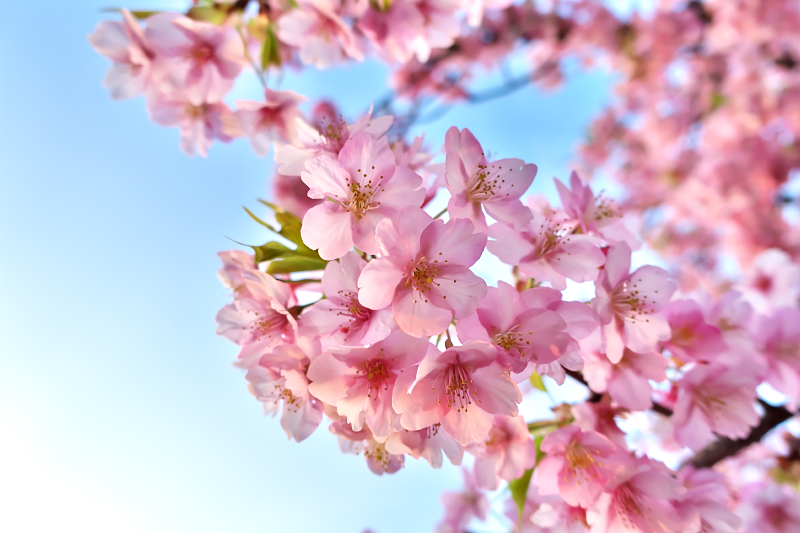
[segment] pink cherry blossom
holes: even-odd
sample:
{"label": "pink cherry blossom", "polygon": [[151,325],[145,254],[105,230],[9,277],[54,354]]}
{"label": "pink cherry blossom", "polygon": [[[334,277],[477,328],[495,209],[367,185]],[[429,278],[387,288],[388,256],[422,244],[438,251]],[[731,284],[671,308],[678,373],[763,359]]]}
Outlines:
{"label": "pink cherry blossom", "polygon": [[378,254],[379,248],[375,239],[376,227],[380,221],[388,217],[396,217],[402,208],[407,206],[420,207],[424,198],[424,190],[420,189],[423,179],[406,167],[396,167],[394,156],[385,137],[375,140],[368,133],[362,133],[348,140],[336,159],[323,155],[306,163],[306,170],[300,175],[310,189],[308,197],[330,200],[308,210],[304,218],[301,233],[304,243],[312,249],[318,249],[321,257],[328,260],[342,257],[354,245],[369,254]]}
{"label": "pink cherry blossom", "polygon": [[599,402],[584,402],[576,405],[572,405],[570,409],[575,421],[575,425],[585,432],[592,431],[599,433],[607,438],[612,442],[624,449],[626,445],[625,442],[625,434],[620,430],[614,419],[627,411],[619,406],[612,407],[610,396],[604,395]]}
{"label": "pink cherry blossom", "polygon": [[616,404],[633,411],[640,411],[648,409],[652,406],[652,398],[653,389],[648,380],[661,382],[667,379],[665,371],[668,365],[667,359],[658,352],[637,353],[625,348],[621,361],[613,365],[601,349],[601,341],[599,332],[581,343],[584,360],[583,374],[591,390],[598,393],[608,392],[611,398]]}
{"label": "pink cherry blossom", "polygon": [[761,253],[754,259],[739,288],[748,300],[753,304],[757,311],[764,313],[780,307],[796,305],[800,294],[800,266],[784,251],[777,249],[770,249]]}
{"label": "pink cherry blossom", "polygon": [[331,345],[341,344],[352,345],[369,345],[386,338],[396,326],[390,309],[374,310],[366,308],[359,303],[357,281],[367,262],[353,252],[348,252],[338,261],[329,261],[322,278],[322,287],[326,298],[305,309],[301,315],[299,323],[300,333],[307,335],[317,335],[331,338]]}
{"label": "pink cherry blossom", "polygon": [[407,454],[417,459],[422,457],[434,468],[440,468],[443,463],[443,454],[447,456],[453,465],[460,465],[463,457],[464,448],[442,429],[440,422],[416,431],[403,430],[390,433],[385,443],[386,450],[391,453],[397,455]]}
{"label": "pink cherry blossom", "polygon": [[307,98],[291,91],[273,91],[265,88],[265,102],[245,101],[236,101],[237,109],[235,113],[243,135],[249,138],[254,151],[260,156],[265,156],[269,151],[272,142],[276,140],[291,143],[297,142],[297,126],[303,115],[296,106]]}
{"label": "pink cherry blossom", "polygon": [[323,202],[308,197],[309,188],[302,180],[300,176],[288,176],[275,171],[272,183],[272,190],[276,203],[288,211],[294,214],[302,219],[306,212],[311,208]]}
{"label": "pink cherry blossom", "polygon": [[503,223],[493,224],[489,229],[489,236],[494,240],[487,243],[487,249],[499,258],[503,263],[519,267],[520,272],[540,282],[549,282],[554,289],[561,290],[566,289],[566,279],[582,282],[595,278],[606,257],[596,245],[596,238],[572,233],[572,227],[565,224],[565,219],[557,215],[547,216],[532,209],[532,220],[521,229],[515,229]]}
{"label": "pink cherry blossom", "polygon": [[604,436],[596,432],[583,432],[573,424],[559,429],[545,437],[541,444],[541,450],[546,454],[534,472],[534,479],[540,494],[559,494],[569,505],[587,508],[593,505],[620,462],[615,456],[617,447]]}
{"label": "pink cherry blossom", "polygon": [[591,527],[591,533],[672,533],[683,530],[681,522],[675,512],[670,500],[680,497],[682,489],[676,480],[646,459],[634,460],[618,469],[593,507],[587,511],[587,520]]}
{"label": "pink cherry blossom", "polygon": [[325,106],[317,106],[312,122],[322,125],[315,127],[302,120],[297,119],[297,141],[293,144],[276,144],[275,161],[278,165],[278,173],[285,175],[300,175],[305,169],[306,162],[321,155],[326,155],[335,159],[349,139],[361,133],[367,133],[375,140],[381,139],[393,122],[393,116],[372,117],[374,105],[370,105],[370,111],[354,124],[346,124],[341,116],[337,115],[330,117],[330,113],[336,111]]}
{"label": "pink cherry blossom", "polygon": [[235,116],[225,103],[219,102],[196,105],[187,100],[176,100],[161,96],[157,96],[149,101],[148,108],[152,120],[159,125],[170,127],[179,127],[181,131],[181,148],[186,155],[191,156],[198,154],[203,157],[207,157],[209,148],[214,140],[225,142],[230,142],[238,131]]}
{"label": "pink cherry blossom", "polygon": [[521,203],[520,198],[530,186],[537,172],[537,166],[518,159],[504,159],[489,163],[479,142],[469,130],[452,127],[447,132],[445,140],[447,186],[452,196],[448,203],[448,213],[451,218],[466,218],[471,220],[478,232],[487,232],[487,226],[482,207],[495,219],[514,227],[524,227],[531,219],[531,212]]}
{"label": "pink cherry blossom", "polygon": [[511,481],[522,476],[527,469],[533,468],[536,462],[536,446],[529,433],[527,424],[521,416],[515,417],[496,415],[491,429],[486,439],[470,445],[467,450],[476,457],[474,468],[475,477],[479,486],[488,490],[494,490],[498,488],[500,479]]}
{"label": "pink cherry blossom", "polygon": [[369,469],[376,475],[393,474],[400,470],[404,464],[404,456],[391,453],[387,450],[384,442],[377,441],[366,425],[359,431],[354,431],[344,418],[340,418],[337,414],[329,412],[326,408],[326,412],[334,421],[329,428],[331,432],[338,436],[341,452],[357,455],[363,453]]}
{"label": "pink cherry blossom", "polygon": [[595,284],[596,296],[591,302],[599,317],[604,331],[606,343],[606,353],[610,361],[616,364],[621,360],[625,346],[636,353],[646,353],[655,350],[658,341],[666,341],[670,335],[669,325],[663,315],[658,313],[669,300],[676,287],[675,283],[669,280],[669,275],[662,269],[651,265],[644,266],[629,274],[631,259],[631,251],[626,243],[620,242],[609,249],[604,270],[600,272]]}
{"label": "pink cherry blossom", "polygon": [[400,430],[399,418],[392,407],[392,398],[395,382],[403,371],[410,373],[409,367],[418,364],[432,346],[427,339],[417,339],[396,331],[383,340],[366,347],[348,347],[330,348],[314,360],[308,370],[308,376],[312,383],[309,388],[312,394],[326,403],[336,406],[339,415],[345,416],[355,431],[360,431],[365,424],[376,438],[385,440],[391,430]]}
{"label": "pink cherry blossom", "polygon": [[251,296],[246,287],[242,278],[243,273],[252,270],[256,270],[253,255],[239,250],[231,250],[217,253],[224,266],[218,272],[218,277],[223,284],[233,291],[235,298],[249,297]]}
{"label": "pink cherry blossom", "polygon": [[316,66],[318,68],[325,68],[342,61],[345,55],[359,61],[363,60],[363,52],[351,29],[342,18],[337,8],[337,3],[331,0],[304,0],[296,9],[291,9],[278,18],[277,38],[282,42],[299,48],[300,58],[303,64]]}
{"label": "pink cherry blossom", "polygon": [[401,425],[409,430],[419,430],[437,423],[458,442],[465,446],[473,442],[483,441],[491,430],[495,415],[518,416],[518,404],[522,398],[518,388],[495,360],[495,348],[488,343],[474,340],[461,346],[454,346],[441,353],[431,349],[416,370],[416,376],[412,376],[410,368],[397,380],[393,401],[394,410],[401,414]]}
{"label": "pink cherry blossom", "polygon": [[470,26],[475,27],[480,26],[483,19],[484,14],[487,9],[504,9],[510,6],[513,0],[468,0],[465,4],[468,13],[467,20]]}
{"label": "pink cherry blossom", "polygon": [[795,533],[800,531],[800,494],[790,486],[770,483],[765,486],[756,484],[747,490],[745,500],[739,509],[739,513],[743,520],[744,524],[742,531],[746,533]]}
{"label": "pink cherry blossom", "polygon": [[738,368],[729,368],[719,365],[698,365],[687,372],[679,382],[679,395],[671,421],[674,427],[676,442],[695,450],[699,450],[715,438],[713,433],[735,439],[746,437],[750,433],[750,428],[758,424],[759,417],[753,406],[756,399],[756,375],[740,372]]}
{"label": "pink cherry blossom", "polygon": [[772,316],[759,318],[754,329],[754,334],[758,351],[764,356],[766,364],[765,380],[777,390],[787,396],[789,409],[796,410],[800,402],[800,310],[796,307],[787,307],[776,310]]}
{"label": "pink cherry blossom", "polygon": [[498,352],[498,360],[506,369],[516,373],[523,372],[530,362],[542,364],[550,363],[563,355],[572,339],[566,331],[567,325],[559,314],[550,310],[531,305],[526,300],[526,296],[535,296],[527,291],[521,294],[513,286],[501,281],[496,288],[489,288],[487,294],[481,301],[476,313],[458,321],[457,326],[458,337],[461,341],[480,340],[494,344]]}
{"label": "pink cherry blossom", "polygon": [[699,305],[692,300],[676,300],[671,302],[661,310],[671,329],[671,337],[662,343],[674,356],[685,362],[696,361],[714,361],[716,356],[728,349],[719,329],[706,323],[703,313]]}
{"label": "pink cherry blossom", "polygon": [[[724,483],[724,477],[721,473],[708,469],[695,469],[692,465],[687,465],[678,470],[678,480],[681,484],[687,490],[676,504],[676,510],[684,522],[699,521],[699,526],[696,530],[702,533],[733,533],[741,526],[741,520],[728,509],[727,505],[730,495],[728,490]],[[692,515],[697,515],[695,520]]]}
{"label": "pink cherry blossom", "polygon": [[154,56],[147,43],[140,25],[127,9],[123,9],[121,13],[123,18],[122,22],[114,21],[102,21],[88,38],[94,49],[102,55],[113,61],[113,65],[106,74],[103,81],[103,86],[111,90],[111,98],[119,100],[132,98],[141,94],[147,89],[150,83],[150,66]]}
{"label": "pink cherry blossom", "polygon": [[391,305],[394,318],[400,328],[408,334],[417,337],[435,335],[443,332],[454,318],[462,319],[475,312],[481,298],[486,295],[486,283],[468,269],[481,255],[486,239],[486,235],[473,233],[474,228],[470,220],[460,219],[447,221],[435,220],[421,210],[409,208],[401,211],[395,219],[384,219],[377,226],[376,235],[381,257],[370,262],[361,273],[358,282],[360,303],[368,308],[378,310]]}
{"label": "pink cherry blossom", "polygon": [[243,297],[222,308],[215,318],[218,324],[217,333],[235,343],[243,346],[257,341],[273,347],[283,341],[292,342],[296,328],[296,321],[288,310],[292,299],[291,292],[287,285],[280,282],[268,274],[257,270],[242,272],[242,282],[250,297]]}
{"label": "pink cherry blossom", "polygon": [[233,28],[193,20],[175,13],[159,13],[148,17],[145,35],[148,44],[154,51],[156,55],[152,68],[154,82],[162,92],[175,99],[185,99],[195,106],[218,103],[231,88],[245,61],[243,41]]}
{"label": "pink cherry blossom", "polygon": [[[283,402],[281,424],[288,437],[300,442],[309,436],[318,426],[322,419],[323,410],[322,403],[309,393],[309,382],[304,371],[310,361],[308,356],[296,345],[287,344],[278,346],[259,357],[257,364],[249,368],[246,376],[251,393],[262,403],[266,414],[275,414]],[[250,344],[244,350],[252,349],[258,344]]]}
{"label": "pink cherry blossom", "polygon": [[462,533],[472,519],[485,520],[490,509],[490,503],[486,495],[479,487],[474,476],[469,470],[462,468],[462,472],[464,480],[464,490],[457,492],[444,492],[441,497],[445,512],[444,518],[436,527],[436,533]]}

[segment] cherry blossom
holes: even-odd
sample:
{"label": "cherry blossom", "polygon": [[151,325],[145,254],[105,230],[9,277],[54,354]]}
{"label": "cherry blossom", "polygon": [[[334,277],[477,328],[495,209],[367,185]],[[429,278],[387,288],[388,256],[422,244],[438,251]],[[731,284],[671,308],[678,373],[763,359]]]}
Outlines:
{"label": "cherry blossom", "polygon": [[727,348],[719,329],[706,323],[703,313],[699,305],[692,300],[674,300],[668,304],[661,310],[670,327],[671,337],[661,343],[674,356],[685,362],[694,361],[698,362],[711,360],[714,355],[724,352]]}
{"label": "cherry blossom", "polygon": [[221,102],[195,104],[187,100],[176,100],[160,96],[149,101],[149,112],[153,121],[160,125],[170,127],[179,127],[181,131],[181,148],[186,155],[191,156],[198,154],[203,157],[207,157],[209,148],[214,140],[225,142],[230,142],[238,132],[235,116],[228,106]]}
{"label": "cherry blossom", "polygon": [[587,508],[593,505],[603,490],[604,486],[614,474],[615,468],[620,465],[620,461],[614,457],[617,447],[603,435],[592,431],[584,432],[574,426],[567,426],[547,435],[541,445],[542,452],[546,454],[536,469],[534,479],[540,494],[559,494],[569,505]]}
{"label": "cherry blossom", "polygon": [[267,156],[273,140],[278,140],[289,143],[297,142],[297,132],[298,122],[302,120],[302,114],[296,106],[307,98],[291,91],[273,91],[265,88],[265,102],[243,101],[237,101],[235,114],[243,135],[249,138],[254,151],[260,156]]}
{"label": "cherry blossom", "polygon": [[415,377],[407,369],[395,385],[393,403],[394,409],[401,414],[401,425],[409,430],[419,430],[437,423],[460,444],[465,446],[485,439],[492,429],[493,415],[518,416],[517,404],[522,400],[520,391],[498,363],[494,362],[495,351],[491,344],[479,341],[473,341],[460,346],[455,346],[440,353],[436,350],[429,350],[428,354],[415,370]]}
{"label": "cherry blossom", "polygon": [[299,325],[301,333],[308,335],[318,335],[326,338],[330,337],[334,344],[357,345],[369,345],[386,338],[396,326],[390,309],[373,310],[365,307],[359,303],[357,281],[367,262],[353,252],[349,252],[337,261],[331,261],[326,267],[322,279],[322,287],[326,298],[305,309],[301,315]]}
{"label": "cherry blossom", "polygon": [[414,432],[406,429],[390,433],[385,443],[386,451],[396,455],[410,455],[415,458],[424,458],[432,468],[440,468],[443,463],[443,455],[446,455],[452,464],[457,465],[461,464],[464,452],[464,448],[442,429],[440,422]]}
{"label": "cherry blossom", "polygon": [[490,508],[490,504],[486,495],[478,486],[473,474],[468,469],[462,469],[464,481],[464,490],[457,492],[446,492],[442,494],[442,503],[445,509],[445,515],[442,521],[437,525],[436,533],[461,533],[473,517],[481,520],[485,520]]}
{"label": "cherry blossom", "polygon": [[486,220],[481,207],[495,219],[513,226],[523,226],[531,220],[531,214],[520,201],[520,196],[525,193],[530,186],[537,172],[537,165],[527,164],[518,159],[504,159],[489,163],[479,142],[469,130],[452,127],[447,132],[445,140],[445,150],[447,155],[446,170],[447,186],[452,196],[447,207],[451,218],[466,218],[472,221],[477,231],[487,232]]}
{"label": "cherry blossom", "polygon": [[536,462],[536,445],[530,437],[527,425],[521,416],[512,417],[496,415],[491,429],[486,440],[469,445],[468,451],[475,456],[474,474],[479,486],[490,491],[498,488],[500,479],[511,481],[522,476],[527,469],[533,468]]}
{"label": "cherry blossom", "polygon": [[470,220],[460,219],[448,221],[434,220],[419,209],[403,209],[395,219],[384,219],[377,225],[376,234],[381,257],[370,262],[363,270],[358,281],[360,303],[368,308],[377,310],[391,306],[394,318],[404,333],[418,337],[439,334],[447,328],[453,318],[462,319],[474,313],[487,290],[486,283],[468,269],[480,256],[486,241],[486,235],[473,232],[474,228]]}
{"label": "cherry blossom", "polygon": [[800,310],[796,307],[778,309],[772,316],[759,318],[754,329],[757,348],[765,358],[767,367],[764,379],[779,391],[786,395],[790,409],[795,410],[800,403]]}
{"label": "cherry blossom", "polygon": [[655,349],[658,341],[666,341],[670,335],[669,325],[663,315],[658,313],[669,300],[676,287],[662,268],[646,265],[629,274],[631,259],[631,251],[626,243],[620,242],[609,249],[604,270],[600,272],[596,282],[596,296],[592,301],[592,305],[600,318],[606,342],[606,354],[612,363],[618,363],[622,358],[625,346],[636,353],[646,353]]}
{"label": "cherry blossom", "polygon": [[419,188],[422,183],[421,177],[406,167],[396,167],[394,156],[389,147],[386,137],[375,140],[368,133],[361,133],[349,139],[340,152],[337,159],[322,155],[306,163],[306,170],[300,175],[310,189],[309,197],[328,201],[309,209],[303,219],[302,236],[306,245],[313,249],[318,249],[321,257],[328,260],[342,257],[354,244],[361,250],[370,254],[378,254],[379,248],[375,238],[376,228],[380,221],[388,217],[395,217],[404,206],[420,207],[424,197],[424,191]]}
{"label": "cherry blossom", "polygon": [[297,9],[291,9],[278,19],[277,37],[283,42],[299,48],[300,60],[307,65],[314,65],[319,68],[325,68],[341,61],[345,55],[360,61],[364,57],[363,52],[351,29],[345,22],[338,11],[336,3],[330,0],[304,0]]}

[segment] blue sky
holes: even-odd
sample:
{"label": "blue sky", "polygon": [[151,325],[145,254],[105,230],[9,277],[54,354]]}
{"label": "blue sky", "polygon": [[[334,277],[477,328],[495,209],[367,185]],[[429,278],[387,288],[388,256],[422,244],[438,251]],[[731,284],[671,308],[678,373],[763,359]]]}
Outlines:
{"label": "blue sky", "polygon": [[[380,533],[429,531],[441,515],[439,492],[460,486],[460,472],[452,467],[437,471],[411,459],[397,475],[376,477],[365,468],[363,457],[343,456],[325,426],[300,445],[287,440],[276,419],[265,418],[247,390],[241,372],[230,365],[237,348],[214,334],[214,316],[229,296],[216,279],[217,251],[233,247],[227,236],[242,242],[264,242],[268,237],[240,209],[268,195],[272,161],[255,157],[245,140],[212,147],[209,159],[187,158],[178,149],[178,131],[156,127],[147,117],[142,99],[114,103],[100,86],[109,62],[95,54],[86,41],[109,1],[50,1],[5,3],[0,23],[0,242],[3,251],[0,278],[0,531],[282,532],[358,532],[368,527]],[[493,154],[523,158],[540,166],[533,191],[552,192],[551,176],[567,177],[573,150],[590,118],[609,99],[607,74],[575,75],[564,89],[550,94],[529,88],[503,100],[455,110],[424,128],[431,146],[438,149],[448,126],[469,127]],[[385,92],[386,69],[375,63],[322,72],[287,73],[282,86],[314,97],[329,96],[352,118]],[[251,74],[236,89],[233,98],[258,98],[259,86]],[[183,6],[184,2],[146,0],[134,7]]]}

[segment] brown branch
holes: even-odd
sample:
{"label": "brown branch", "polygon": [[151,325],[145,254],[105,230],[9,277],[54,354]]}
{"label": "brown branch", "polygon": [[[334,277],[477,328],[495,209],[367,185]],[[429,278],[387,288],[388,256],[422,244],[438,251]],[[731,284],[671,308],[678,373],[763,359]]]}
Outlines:
{"label": "brown branch", "polygon": [[759,400],[765,412],[758,426],[753,428],[748,436],[743,439],[734,440],[724,437],[715,441],[696,454],[689,462],[696,468],[710,468],[720,461],[736,454],[743,449],[759,441],[771,430],[780,424],[791,418],[794,414],[782,407],[772,406],[763,401]]}

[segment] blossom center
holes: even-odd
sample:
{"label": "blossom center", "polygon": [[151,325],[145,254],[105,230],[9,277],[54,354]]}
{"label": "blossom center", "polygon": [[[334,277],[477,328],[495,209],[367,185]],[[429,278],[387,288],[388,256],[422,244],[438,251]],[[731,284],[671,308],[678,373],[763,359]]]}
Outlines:
{"label": "blossom center", "polygon": [[254,314],[256,318],[247,326],[243,326],[242,329],[250,328],[253,338],[259,338],[264,337],[271,338],[280,334],[287,322],[286,316],[274,310],[263,310],[261,311],[246,311]]}
{"label": "blossom center", "polygon": [[438,286],[441,284],[435,281],[440,272],[437,261],[433,262],[428,261],[425,256],[415,261],[410,259],[410,264],[407,275],[405,286],[409,286],[423,294],[431,289],[434,285]]}
{"label": "blossom center", "polygon": [[364,362],[359,364],[356,371],[356,377],[366,380],[368,391],[368,399],[374,396],[373,400],[377,401],[379,397],[378,393],[382,387],[384,391],[388,390],[388,382],[392,374],[387,364],[380,359]]}
{"label": "blossom center", "polygon": [[[436,392],[437,385],[444,388],[443,392],[440,389],[440,396],[443,394],[446,400],[448,409],[455,407],[459,413],[463,408],[464,412],[468,412],[468,406],[472,404],[474,400],[481,404],[477,392],[474,387],[470,372],[460,364],[450,364],[447,369],[442,373],[441,377],[431,389]],[[439,402],[441,405],[441,398]]]}
{"label": "blossom center", "polygon": [[210,61],[214,55],[214,50],[212,46],[207,43],[201,43],[191,48],[188,54],[189,59],[193,61],[195,64],[202,65]]}
{"label": "blossom center", "polygon": [[[466,184],[466,195],[469,200],[473,202],[484,202],[492,199],[499,193],[506,180],[500,177],[502,167],[495,168],[493,165],[487,165],[479,164]],[[505,193],[504,196],[509,196],[509,193]],[[509,186],[513,187],[513,183]]]}
{"label": "blossom center", "polygon": [[350,291],[340,290],[338,294],[342,301],[342,306],[337,312],[338,316],[346,317],[351,322],[358,322],[367,320],[370,315],[370,310],[362,306],[359,302],[356,294]]}
{"label": "blossom center", "polygon": [[[616,288],[612,296],[612,307],[617,315],[624,319],[627,319],[633,322],[654,312],[651,307],[653,302],[648,302],[648,294],[642,294],[638,287],[638,283],[642,283],[642,279],[635,280],[629,279]],[[644,318],[647,323],[649,319]]]}
{"label": "blossom center", "polygon": [[[599,478],[595,467],[602,467],[602,463],[596,461],[592,455],[598,456],[600,451],[594,450],[589,450],[576,441],[572,441],[567,447],[565,453],[565,458],[574,474],[588,481],[590,476],[596,479]],[[581,483],[577,479],[575,483]]]}

